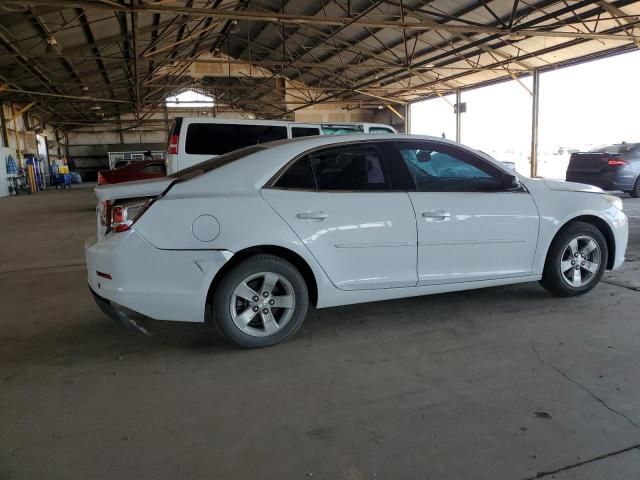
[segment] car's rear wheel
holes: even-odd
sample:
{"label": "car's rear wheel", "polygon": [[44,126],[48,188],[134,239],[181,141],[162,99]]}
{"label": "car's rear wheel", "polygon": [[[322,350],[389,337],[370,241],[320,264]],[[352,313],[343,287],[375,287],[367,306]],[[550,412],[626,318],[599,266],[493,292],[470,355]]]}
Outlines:
{"label": "car's rear wheel", "polygon": [[603,234],[597,227],[585,222],[573,222],[565,227],[557,234],[550,247],[548,252],[542,279],[540,283],[546,289],[557,296],[571,296],[584,294],[594,288],[603,276],[607,264],[608,254],[607,244]]}
{"label": "car's rear wheel", "polygon": [[270,346],[287,340],[299,329],[305,318],[308,306],[308,293],[306,284],[302,275],[292,264],[279,257],[271,255],[256,255],[241,262],[227,273],[218,285],[213,297],[213,319],[221,333],[231,342],[244,348],[256,348]]}
{"label": "car's rear wheel", "polygon": [[634,185],[634,188],[629,192],[631,196],[635,198],[639,198],[640,196],[640,178],[639,176]]}

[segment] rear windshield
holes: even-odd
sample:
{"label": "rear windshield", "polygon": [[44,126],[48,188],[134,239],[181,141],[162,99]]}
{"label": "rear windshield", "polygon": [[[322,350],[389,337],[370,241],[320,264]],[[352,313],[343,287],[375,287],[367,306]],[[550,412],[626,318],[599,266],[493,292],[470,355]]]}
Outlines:
{"label": "rear windshield", "polygon": [[602,153],[621,154],[625,154],[630,152],[634,150],[640,146],[637,144],[619,144],[615,145],[611,145],[597,148],[590,151],[593,153]]}
{"label": "rear windshield", "polygon": [[186,137],[185,150],[186,154],[209,155],[221,155],[245,147],[288,138],[286,126],[266,125],[226,124],[204,123],[193,123],[188,126]]}
{"label": "rear windshield", "polygon": [[202,162],[169,175],[169,177],[184,180],[194,177],[218,168],[250,155],[266,149],[266,147],[253,145],[218,156]]}

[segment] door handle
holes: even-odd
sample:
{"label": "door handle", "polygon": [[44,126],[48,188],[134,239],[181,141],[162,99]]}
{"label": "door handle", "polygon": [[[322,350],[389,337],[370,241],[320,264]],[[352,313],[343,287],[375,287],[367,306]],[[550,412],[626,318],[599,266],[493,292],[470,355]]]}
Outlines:
{"label": "door handle", "polygon": [[301,219],[316,220],[322,220],[326,219],[330,217],[330,215],[324,212],[320,211],[315,211],[317,212],[303,212],[296,214],[297,218]]}
{"label": "door handle", "polygon": [[423,212],[422,215],[423,218],[444,219],[448,218],[452,215],[451,214],[442,210],[433,210],[431,211]]}

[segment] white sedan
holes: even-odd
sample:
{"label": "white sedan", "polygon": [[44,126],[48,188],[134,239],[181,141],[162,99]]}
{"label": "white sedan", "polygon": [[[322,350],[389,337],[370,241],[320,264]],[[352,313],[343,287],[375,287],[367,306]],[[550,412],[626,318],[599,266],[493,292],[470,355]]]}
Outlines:
{"label": "white sedan", "polygon": [[251,146],[204,162],[165,178],[97,187],[99,210],[98,238],[85,244],[89,285],[100,308],[127,326],[143,328],[134,319],[140,315],[159,320],[213,322],[228,340],[243,347],[263,347],[287,340],[301,327],[310,302],[317,308],[534,281],[554,294],[564,296],[584,294],[596,286],[606,269],[616,269],[623,263],[629,228],[620,199],[587,185],[524,178],[480,152],[440,138],[403,135],[354,135],[342,137],[318,136]]}

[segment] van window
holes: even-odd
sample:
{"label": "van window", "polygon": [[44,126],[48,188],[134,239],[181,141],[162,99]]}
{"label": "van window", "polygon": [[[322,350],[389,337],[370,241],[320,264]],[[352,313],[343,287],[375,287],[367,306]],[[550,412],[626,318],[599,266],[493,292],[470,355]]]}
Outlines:
{"label": "van window", "polygon": [[390,128],[384,127],[375,126],[371,126],[369,129],[369,133],[395,133]]}
{"label": "van window", "polygon": [[322,125],[323,134],[328,135],[340,135],[351,134],[364,133],[364,127],[361,125]]}
{"label": "van window", "polygon": [[287,128],[284,126],[262,125],[222,124],[204,123],[193,123],[188,126],[186,137],[185,150],[186,154],[209,155],[221,155],[247,146],[265,143],[276,140],[287,139]]}
{"label": "van window", "polygon": [[314,127],[292,127],[291,130],[292,134],[292,138],[304,137],[309,136],[315,136],[320,135],[319,129]]}

